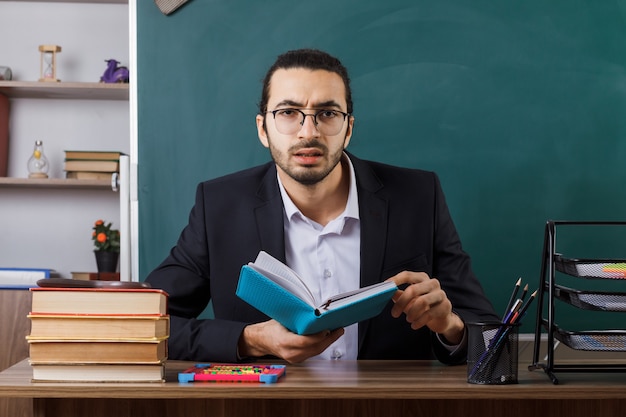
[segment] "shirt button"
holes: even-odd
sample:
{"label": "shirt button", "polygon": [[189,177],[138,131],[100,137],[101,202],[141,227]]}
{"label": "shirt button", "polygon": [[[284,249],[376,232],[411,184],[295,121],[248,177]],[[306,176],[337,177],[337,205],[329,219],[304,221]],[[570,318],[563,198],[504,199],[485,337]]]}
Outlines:
{"label": "shirt button", "polygon": [[329,278],[333,275],[332,274],[331,270],[327,269],[325,269],[324,272],[324,276],[325,278]]}
{"label": "shirt button", "polygon": [[331,355],[331,359],[335,360],[340,359],[343,355],[343,353],[338,349],[334,349]]}

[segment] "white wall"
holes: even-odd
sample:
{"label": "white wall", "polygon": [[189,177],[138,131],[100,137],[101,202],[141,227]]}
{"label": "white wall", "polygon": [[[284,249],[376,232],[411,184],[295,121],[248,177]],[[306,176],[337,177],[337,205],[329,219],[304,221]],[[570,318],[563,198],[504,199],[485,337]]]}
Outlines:
{"label": "white wall", "polygon": [[[0,0],[0,66],[11,66],[14,81],[35,81],[39,78],[40,60],[39,44],[57,44],[63,48],[58,55],[57,77],[65,82],[97,82],[106,68],[105,59],[114,58],[128,66],[129,52],[128,6],[111,4],[50,3]],[[95,190],[20,189],[0,187],[0,267],[50,267],[69,277],[71,271],[95,271],[91,230],[93,222],[100,218],[113,222],[115,227],[120,227],[119,197],[116,192]],[[50,177],[63,178],[63,151],[67,149],[117,150],[129,153],[129,103],[124,101],[55,100],[37,99],[14,99],[11,104],[9,166],[9,177],[27,177],[26,163],[36,140],[43,140],[45,153],[51,164]]]}

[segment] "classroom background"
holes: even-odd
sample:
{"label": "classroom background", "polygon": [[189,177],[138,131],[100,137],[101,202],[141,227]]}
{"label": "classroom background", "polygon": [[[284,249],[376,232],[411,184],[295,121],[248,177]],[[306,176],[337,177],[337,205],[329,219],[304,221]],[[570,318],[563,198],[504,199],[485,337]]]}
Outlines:
{"label": "classroom background", "polygon": [[[395,0],[386,2],[363,0],[296,2],[280,0],[268,2],[193,0],[167,17],[150,2],[138,2],[138,79],[139,278],[143,279],[167,254],[186,223],[198,182],[268,161],[268,151],[259,144],[254,123],[263,75],[277,55],[289,49],[312,47],[323,49],[341,58],[351,74],[354,99],[355,132],[349,149],[359,157],[438,172],[465,249],[472,256],[474,269],[498,311],[504,310],[514,283],[521,276],[533,291],[539,283],[544,227],[547,220],[622,220],[626,211],[626,116],[626,3],[615,0],[529,0],[525,1],[459,0]],[[586,231],[576,231],[559,242],[569,257],[626,257],[622,231],[610,228],[601,236],[588,236]],[[593,328],[598,316],[573,312],[561,324],[568,327]],[[522,329],[532,333],[535,313],[531,310]]]}

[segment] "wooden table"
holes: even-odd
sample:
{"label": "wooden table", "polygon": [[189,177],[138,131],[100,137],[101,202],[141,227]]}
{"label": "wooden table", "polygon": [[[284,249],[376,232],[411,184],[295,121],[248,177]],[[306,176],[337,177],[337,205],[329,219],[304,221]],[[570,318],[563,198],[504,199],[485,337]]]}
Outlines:
{"label": "wooden table", "polygon": [[519,384],[494,386],[473,385],[466,382],[466,367],[460,366],[452,367],[429,361],[312,361],[297,365],[289,365],[284,379],[274,384],[230,383],[177,383],[177,373],[191,364],[183,362],[167,363],[167,377],[165,383],[34,383],[30,381],[32,371],[26,360],[0,373],[0,397],[33,398],[34,416],[113,416],[117,417],[198,416],[325,416],[469,416],[551,416],[623,416],[626,409],[626,374],[563,374],[560,385],[553,385],[544,373],[520,369]]}

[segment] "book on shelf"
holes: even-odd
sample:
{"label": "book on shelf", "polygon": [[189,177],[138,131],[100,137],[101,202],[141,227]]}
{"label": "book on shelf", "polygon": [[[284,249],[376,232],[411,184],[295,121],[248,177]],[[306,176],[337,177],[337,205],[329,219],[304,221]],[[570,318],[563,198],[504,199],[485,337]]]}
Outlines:
{"label": "book on shelf", "polygon": [[167,293],[160,289],[142,288],[74,288],[49,287],[30,288],[32,296],[31,314],[55,314],[59,315],[80,314],[121,315],[165,315],[167,311]]}
{"label": "book on shelf", "polygon": [[63,339],[55,340],[38,338],[31,336],[27,336],[29,347],[29,360],[31,364],[76,363],[85,364],[91,363],[104,364],[151,364],[163,362],[167,357],[167,338],[153,339],[101,339],[95,340]]}
{"label": "book on shelf", "polygon": [[236,292],[239,297],[268,316],[276,320],[290,330],[298,334],[310,334],[325,330],[331,330],[353,324],[378,315],[389,301],[397,289],[395,283],[386,281],[345,293],[339,294],[326,300],[317,300],[300,277],[289,267],[262,250],[254,261],[242,267]]}
{"label": "book on shelf", "polygon": [[93,180],[110,180],[113,173],[109,172],[101,172],[79,171],[66,171],[66,179]]}
{"label": "book on shelf", "polygon": [[72,279],[79,280],[90,280],[111,281],[120,281],[120,272],[88,272],[72,271],[71,274]]}
{"label": "book on shelf", "polygon": [[90,280],[91,278],[91,272],[85,272],[73,271],[69,274],[71,274],[71,278],[75,280]]}
{"label": "book on shelf", "polygon": [[125,153],[117,151],[109,151],[87,150],[65,150],[65,159],[95,160],[119,160],[120,156],[125,155]]}
{"label": "book on shelf", "polygon": [[75,171],[98,172],[104,172],[111,173],[119,171],[119,160],[78,160],[66,159],[64,163],[64,171]]}
{"label": "book on shelf", "polygon": [[126,316],[74,315],[54,315],[28,314],[31,324],[30,337],[34,339],[54,339],[58,340],[73,339],[89,340],[108,339],[149,339],[153,340],[169,336],[169,316],[156,315]]}
{"label": "book on shelf", "polygon": [[37,286],[37,280],[44,279],[59,275],[53,269],[39,268],[6,268],[0,267],[0,289],[25,289],[35,287]]}
{"label": "book on shelf", "polygon": [[80,364],[72,363],[70,364],[36,364],[32,365],[33,375],[32,382],[163,382],[165,376],[163,363],[159,364],[127,364],[123,365],[109,364]]}

